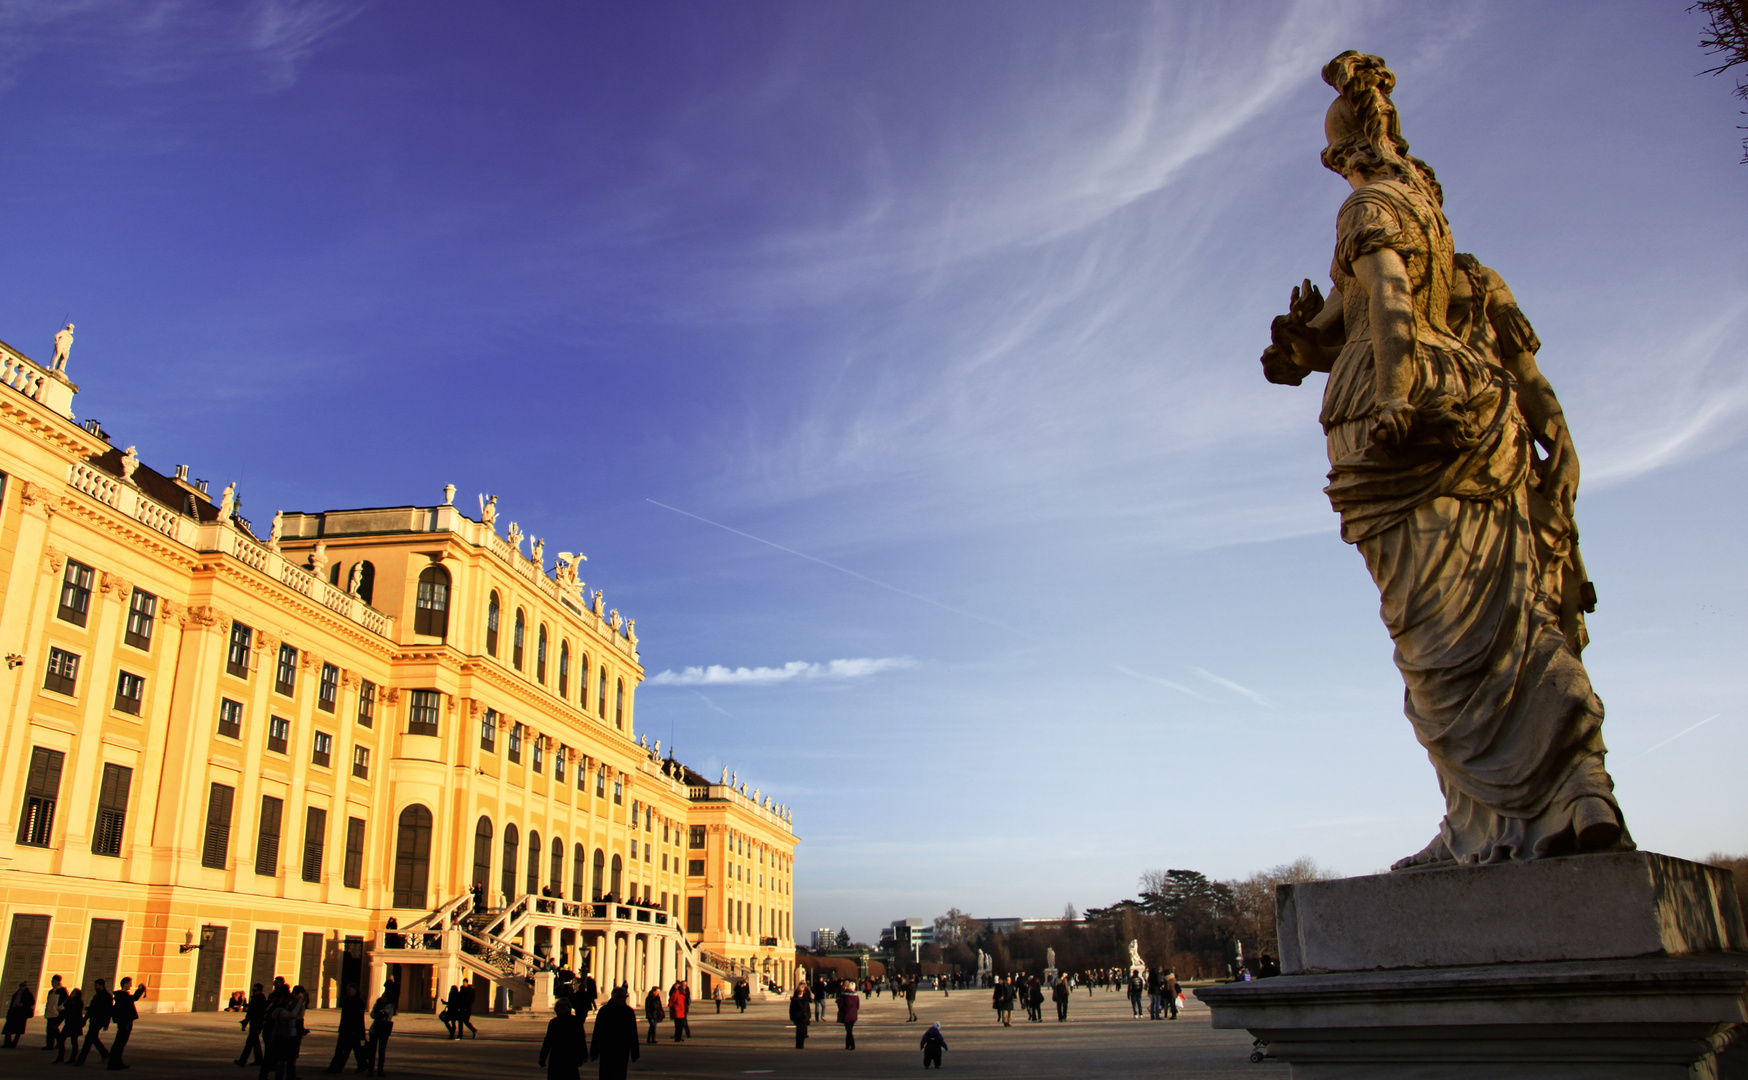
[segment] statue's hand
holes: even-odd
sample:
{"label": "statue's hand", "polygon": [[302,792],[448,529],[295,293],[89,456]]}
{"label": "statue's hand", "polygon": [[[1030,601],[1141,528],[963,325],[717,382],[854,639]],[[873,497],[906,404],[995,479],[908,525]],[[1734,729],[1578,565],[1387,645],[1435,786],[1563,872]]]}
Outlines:
{"label": "statue's hand", "polygon": [[1302,384],[1304,377],[1309,373],[1309,369],[1301,365],[1294,357],[1291,351],[1276,344],[1272,344],[1265,349],[1260,358],[1266,379],[1272,383],[1295,386]]}
{"label": "statue's hand", "polygon": [[1579,461],[1568,437],[1556,442],[1543,468],[1539,491],[1552,503],[1561,508],[1569,520],[1574,517],[1576,493],[1579,485]]}
{"label": "statue's hand", "polygon": [[1325,302],[1319,287],[1312,283],[1310,279],[1304,279],[1301,286],[1294,287],[1290,295],[1289,316],[1292,320],[1301,324],[1307,324],[1321,312]]}
{"label": "statue's hand", "polygon": [[1415,407],[1405,400],[1389,400],[1378,405],[1374,410],[1371,437],[1372,442],[1387,450],[1396,450],[1405,443],[1414,424],[1416,413]]}

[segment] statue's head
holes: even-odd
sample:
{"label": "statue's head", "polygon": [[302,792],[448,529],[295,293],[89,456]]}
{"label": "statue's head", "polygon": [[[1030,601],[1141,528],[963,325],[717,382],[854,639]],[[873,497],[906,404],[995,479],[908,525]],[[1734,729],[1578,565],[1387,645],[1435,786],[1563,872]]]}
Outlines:
{"label": "statue's head", "polygon": [[1424,188],[1442,204],[1442,191],[1430,167],[1408,153],[1409,144],[1402,134],[1399,114],[1390,96],[1397,80],[1382,57],[1347,50],[1328,62],[1321,73],[1324,81],[1338,91],[1339,97],[1331,103],[1325,118],[1326,146],[1320,157],[1324,166],[1345,177],[1360,174],[1396,179]]}

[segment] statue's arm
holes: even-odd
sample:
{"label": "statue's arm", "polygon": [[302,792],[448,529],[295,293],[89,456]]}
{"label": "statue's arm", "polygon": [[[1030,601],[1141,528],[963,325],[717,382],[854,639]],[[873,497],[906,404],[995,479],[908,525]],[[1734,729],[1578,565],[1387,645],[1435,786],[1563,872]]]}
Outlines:
{"label": "statue's arm", "polygon": [[1492,273],[1487,308],[1499,345],[1500,362],[1518,383],[1519,408],[1547,457],[1539,487],[1543,495],[1572,518],[1580,474],[1579,458],[1553,386],[1540,371],[1535,357],[1539,342],[1505,282]]}
{"label": "statue's arm", "polygon": [[1402,443],[1413,423],[1414,410],[1408,399],[1413,383],[1414,322],[1412,284],[1400,254],[1391,248],[1381,248],[1352,260],[1353,273],[1367,294],[1374,359],[1374,387],[1375,415],[1372,438],[1388,448]]}

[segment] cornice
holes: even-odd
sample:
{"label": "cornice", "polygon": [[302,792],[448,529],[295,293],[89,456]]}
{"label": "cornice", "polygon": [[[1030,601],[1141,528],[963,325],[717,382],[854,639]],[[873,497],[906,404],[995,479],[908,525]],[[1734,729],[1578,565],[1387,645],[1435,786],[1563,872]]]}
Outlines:
{"label": "cornice", "polygon": [[131,520],[118,515],[104,512],[100,504],[81,493],[75,494],[63,492],[60,496],[60,508],[72,513],[126,541],[132,546],[145,549],[161,559],[171,562],[184,571],[192,571],[200,564],[200,557],[189,549],[166,538],[162,533],[133,525]]}
{"label": "cornice", "polygon": [[230,555],[219,553],[206,553],[194,568],[195,575],[207,574],[242,586],[279,606],[282,611],[307,623],[315,623],[336,635],[374,652],[386,660],[392,660],[397,651],[391,641],[369,633],[348,619],[344,619],[299,593],[272,581]]}
{"label": "cornice", "polygon": [[84,459],[99,449],[99,440],[89,436],[78,426],[58,416],[43,416],[36,411],[42,407],[14,390],[10,393],[0,393],[0,417],[61,453],[68,455],[73,459]]}

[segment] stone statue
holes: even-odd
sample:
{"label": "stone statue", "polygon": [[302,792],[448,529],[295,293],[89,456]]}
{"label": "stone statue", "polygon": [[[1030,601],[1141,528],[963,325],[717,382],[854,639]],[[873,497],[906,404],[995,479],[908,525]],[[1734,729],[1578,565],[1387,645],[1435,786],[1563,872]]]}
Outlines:
{"label": "stone statue", "polygon": [[520,555],[520,546],[523,535],[517,522],[512,521],[509,525],[506,535],[506,540],[515,551]]}
{"label": "stone statue", "polygon": [[130,446],[123,452],[120,462],[123,482],[133,484],[133,476],[140,463],[140,458],[134,446]]}
{"label": "stone statue", "polygon": [[308,559],[308,568],[310,572],[319,578],[324,578],[329,564],[325,541],[318,540]]}
{"label": "stone statue", "polygon": [[1056,967],[1055,952],[1053,948],[1047,948],[1046,953],[1046,968],[1053,971]]}
{"label": "stone statue", "polygon": [[661,744],[659,739],[656,739],[653,746],[653,755],[658,758],[660,757]]}
{"label": "stone statue", "polygon": [[283,533],[283,511],[276,511],[271,524],[270,535],[268,541],[268,547],[276,553],[279,549],[280,543]]}
{"label": "stone statue", "polygon": [[726,786],[729,782],[729,772],[726,767],[722,771],[720,782],[720,784]]}
{"label": "stone statue", "polygon": [[1393,868],[1484,863],[1633,848],[1604,765],[1603,711],[1578,654],[1584,642],[1579,610],[1593,610],[1594,590],[1583,578],[1572,515],[1579,465],[1553,389],[1535,367],[1536,337],[1502,280],[1470,256],[1457,256],[1432,168],[1410,154],[1390,95],[1396,80],[1381,58],[1349,51],[1329,63],[1322,76],[1340,95],[1327,111],[1324,162],[1353,188],[1339,212],[1329,303],[1308,282],[1293,291],[1289,314],[1276,318],[1262,367],[1271,382],[1297,385],[1313,371],[1329,372],[1321,413],[1331,467],[1327,490],[1345,541],[1358,547],[1374,579],[1407,688],[1406,712],[1438,775],[1448,808],[1437,837]]}
{"label": "stone statue", "polygon": [[226,485],[222,492],[220,504],[217,511],[217,520],[221,522],[230,522],[233,517],[236,503],[235,492],[236,486],[234,482]]}
{"label": "stone statue", "polygon": [[637,643],[637,636],[635,632],[636,619],[628,619],[626,624],[625,635],[628,641],[634,645]]}
{"label": "stone statue", "polygon": [[54,335],[54,344],[55,348],[50,370],[60,372],[65,371],[74,337],[74,325],[70,321],[65,327]]}
{"label": "stone statue", "polygon": [[362,571],[363,563],[360,561],[353,564],[349,573],[346,591],[349,596],[358,597],[362,579]]}
{"label": "stone statue", "polygon": [[614,632],[617,633],[621,630],[622,625],[622,620],[620,614],[617,609],[613,609],[609,615],[609,624]]}
{"label": "stone statue", "polygon": [[530,538],[530,556],[533,562],[544,571],[544,540]]}
{"label": "stone statue", "polygon": [[1147,969],[1145,964],[1140,956],[1137,939],[1132,939],[1129,944],[1130,969],[1131,973],[1144,974]]}
{"label": "stone statue", "polygon": [[444,487],[444,500],[443,505],[448,506],[452,505],[457,488],[455,484],[446,484]]}
{"label": "stone statue", "polygon": [[579,563],[586,560],[586,556],[579,553],[559,552],[558,556],[559,562],[555,575],[557,583],[566,590],[575,591],[581,590],[583,584],[579,575]]}
{"label": "stone statue", "polygon": [[604,617],[604,590],[596,590],[593,599],[592,611],[598,617]]}
{"label": "stone statue", "polygon": [[498,496],[481,494],[479,498],[481,517],[481,522],[495,531],[495,523],[498,515],[497,506]]}

